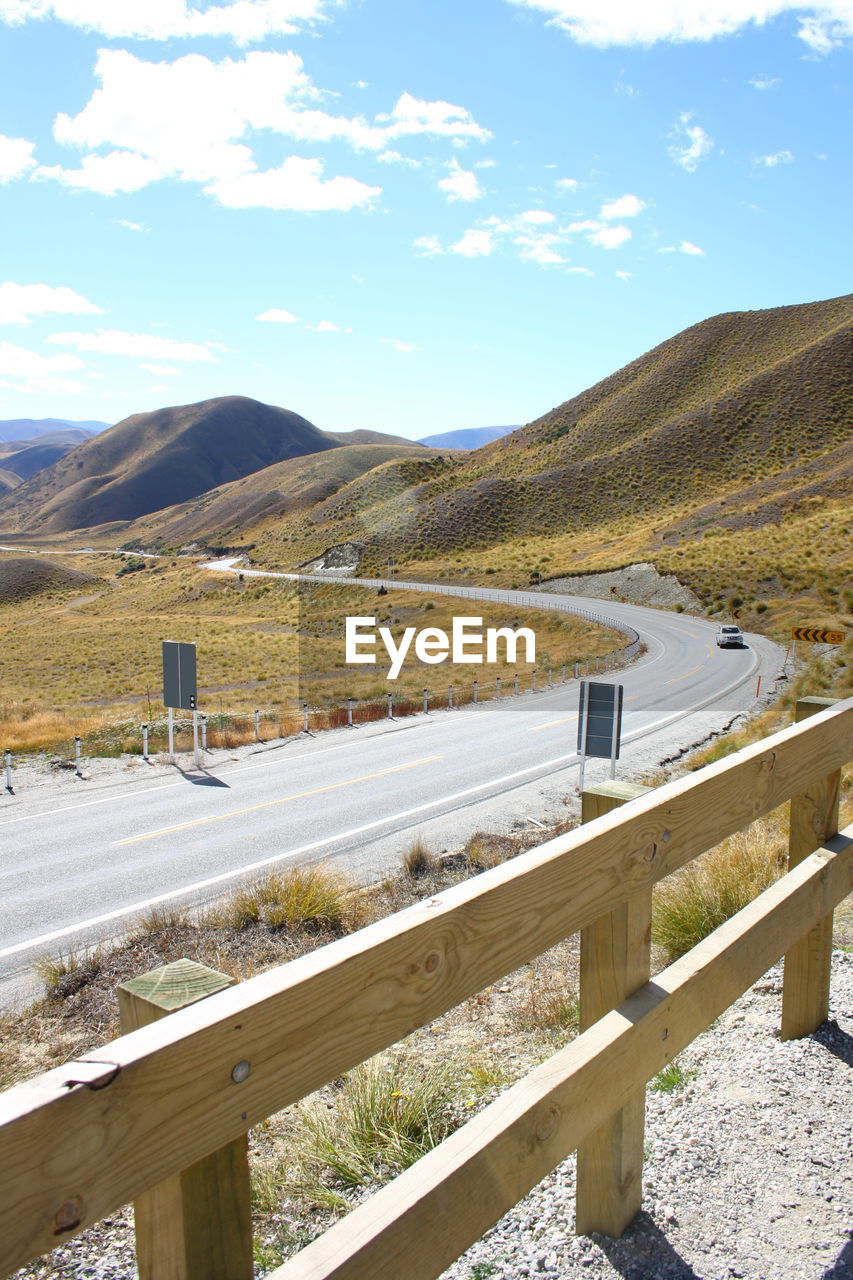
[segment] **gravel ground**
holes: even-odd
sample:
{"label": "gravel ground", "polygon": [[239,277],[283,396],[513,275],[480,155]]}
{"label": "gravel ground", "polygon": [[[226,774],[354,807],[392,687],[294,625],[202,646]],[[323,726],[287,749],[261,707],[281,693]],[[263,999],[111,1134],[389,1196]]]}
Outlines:
{"label": "gravel ground", "polygon": [[648,1090],[644,1210],[618,1242],[601,1236],[574,1237],[566,1231],[574,1215],[574,1159],[563,1164],[445,1273],[445,1280],[512,1280],[533,1275],[562,1280],[731,1280],[853,1280],[853,953],[834,953],[830,1020],[811,1038],[783,1043],[778,1038],[782,966],[776,966],[678,1057],[686,1073],[696,1073],[671,1094]]}
{"label": "gravel ground", "polygon": [[[443,1280],[508,1280],[538,1276],[559,1280],[731,1280],[853,1280],[853,953],[834,952],[830,1021],[805,1040],[782,1043],[778,1038],[782,966],[776,966],[678,1057],[685,1082],[670,1093],[648,1090],[644,1210],[620,1240],[573,1236],[574,1158],[563,1164],[446,1272]],[[130,1214],[123,1210],[16,1275],[27,1280],[135,1280]]]}

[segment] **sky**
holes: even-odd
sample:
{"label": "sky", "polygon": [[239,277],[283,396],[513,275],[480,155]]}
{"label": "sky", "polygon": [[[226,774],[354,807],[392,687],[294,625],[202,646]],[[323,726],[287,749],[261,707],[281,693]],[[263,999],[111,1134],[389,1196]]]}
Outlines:
{"label": "sky", "polygon": [[454,429],[530,422],[691,324],[718,313],[808,302],[850,292],[852,0],[454,0],[0,0],[0,417],[121,420],[131,414],[226,395],[245,395],[295,411],[325,430],[375,429],[411,438]]}

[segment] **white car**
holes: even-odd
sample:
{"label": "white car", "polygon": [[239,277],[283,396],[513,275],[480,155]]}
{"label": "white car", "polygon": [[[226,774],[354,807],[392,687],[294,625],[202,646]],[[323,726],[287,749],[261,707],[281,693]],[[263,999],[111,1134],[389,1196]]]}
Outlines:
{"label": "white car", "polygon": [[743,634],[738,626],[734,625],[724,625],[718,629],[716,637],[716,643],[717,647],[744,647],[745,643]]}

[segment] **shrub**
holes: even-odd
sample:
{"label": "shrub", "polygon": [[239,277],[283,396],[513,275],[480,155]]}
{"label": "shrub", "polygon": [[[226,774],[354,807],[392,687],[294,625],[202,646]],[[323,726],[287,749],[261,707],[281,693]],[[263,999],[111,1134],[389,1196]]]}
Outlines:
{"label": "shrub", "polygon": [[411,879],[420,879],[438,870],[438,860],[427,845],[422,836],[418,836],[409,848],[402,856],[402,864],[405,875]]}

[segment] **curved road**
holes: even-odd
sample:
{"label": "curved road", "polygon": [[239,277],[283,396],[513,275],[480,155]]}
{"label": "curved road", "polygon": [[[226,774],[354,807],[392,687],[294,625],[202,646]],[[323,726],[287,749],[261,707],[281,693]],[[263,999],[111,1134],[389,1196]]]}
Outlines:
{"label": "curved road", "polygon": [[[155,904],[190,905],[210,900],[247,874],[292,860],[334,859],[362,880],[384,873],[420,832],[434,849],[459,843],[476,829],[523,825],[562,804],[577,785],[577,681],[467,708],[292,739],[235,760],[222,751],[204,770],[187,772],[152,764],[133,780],[113,774],[67,793],[42,788],[0,800],[0,983],[8,993],[37,956],[78,948],[120,929]],[[750,635],[748,649],[717,650],[714,624],[688,615],[540,592],[507,592],[396,582],[393,586],[586,614],[640,633],[647,651],[627,669],[599,677],[624,684],[623,753],[619,774],[642,771],[725,725],[752,702],[758,672],[767,686],[780,671],[780,649],[762,637]],[[587,783],[607,777],[608,762],[592,761],[587,765]],[[234,572],[227,562],[207,567]],[[381,580],[352,580],[376,587]]]}

